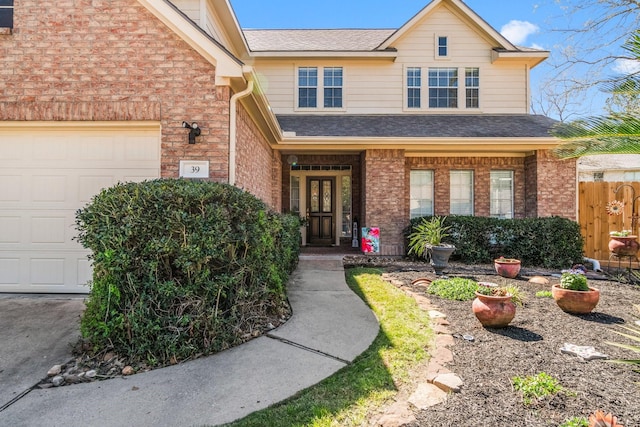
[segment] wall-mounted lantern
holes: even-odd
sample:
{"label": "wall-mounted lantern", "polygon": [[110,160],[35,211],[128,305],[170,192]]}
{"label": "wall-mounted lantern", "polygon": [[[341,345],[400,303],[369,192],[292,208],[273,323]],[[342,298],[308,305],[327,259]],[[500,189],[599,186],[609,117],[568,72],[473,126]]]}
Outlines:
{"label": "wall-mounted lantern", "polygon": [[188,139],[188,143],[191,144],[195,144],[196,142],[196,137],[201,135],[201,130],[196,122],[194,122],[190,124],[188,122],[184,121],[182,123],[182,127],[185,128],[190,129]]}

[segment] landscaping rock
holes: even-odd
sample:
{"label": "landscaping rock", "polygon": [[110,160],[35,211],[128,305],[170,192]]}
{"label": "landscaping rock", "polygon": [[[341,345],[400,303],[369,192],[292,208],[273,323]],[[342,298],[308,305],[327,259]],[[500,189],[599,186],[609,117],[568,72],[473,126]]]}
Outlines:
{"label": "landscaping rock", "polygon": [[133,368],[134,367],[129,366],[125,366],[122,370],[122,375],[128,376],[134,374],[135,372]]}
{"label": "landscaping rock", "polygon": [[54,377],[53,378],[51,382],[54,385],[52,386],[58,387],[64,384],[65,380],[63,376],[59,375]]}
{"label": "landscaping rock", "polygon": [[447,393],[446,393],[435,385],[427,383],[419,384],[415,392],[409,397],[408,401],[419,410],[424,410],[430,407],[444,402],[447,398]]}
{"label": "landscaping rock", "polygon": [[56,376],[60,374],[62,370],[62,365],[58,365],[60,364],[52,366],[47,373],[47,376],[52,377]]}
{"label": "landscaping rock", "polygon": [[376,425],[382,427],[402,427],[414,423],[416,419],[413,413],[408,406],[406,402],[396,402],[386,410],[385,414],[377,421]]}
{"label": "landscaping rock", "polygon": [[463,384],[462,380],[454,373],[446,373],[438,375],[433,381],[433,384],[445,392],[450,392],[459,393]]}

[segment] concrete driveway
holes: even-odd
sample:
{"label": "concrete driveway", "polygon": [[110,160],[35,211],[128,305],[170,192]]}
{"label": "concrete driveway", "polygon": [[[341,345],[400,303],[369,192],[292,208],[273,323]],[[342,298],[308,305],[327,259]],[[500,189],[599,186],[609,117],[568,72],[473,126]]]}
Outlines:
{"label": "concrete driveway", "polygon": [[72,358],[71,345],[75,343],[79,337],[79,319],[84,307],[84,295],[59,295],[51,296],[0,294],[0,409],[43,379],[51,366],[66,362]]}

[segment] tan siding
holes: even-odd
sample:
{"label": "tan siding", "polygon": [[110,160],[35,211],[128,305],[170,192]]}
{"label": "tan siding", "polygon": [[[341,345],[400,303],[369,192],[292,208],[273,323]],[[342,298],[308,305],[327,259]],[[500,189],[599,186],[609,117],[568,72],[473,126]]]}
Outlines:
{"label": "tan siding", "polygon": [[[437,110],[438,112],[475,113],[528,113],[529,107],[527,96],[527,72],[525,64],[515,62],[505,65],[491,64],[491,52],[493,47],[484,37],[443,5],[426,17],[415,27],[397,42],[394,47],[398,50],[398,57],[395,62],[388,60],[332,60],[256,59],[255,66],[259,73],[263,75],[268,84],[265,88],[275,114],[295,114],[296,88],[296,67],[303,66],[344,66],[344,110],[316,110],[319,113],[379,114],[426,113],[435,111],[427,108],[409,111],[404,108],[404,76],[406,66],[423,67],[422,81],[423,85],[422,104],[427,106],[427,71],[429,67],[457,67],[459,71],[459,104],[461,108],[455,109]],[[469,110],[464,109],[464,67],[480,67],[481,108]],[[445,36],[449,37],[450,57],[444,60],[434,58],[436,36]]]}

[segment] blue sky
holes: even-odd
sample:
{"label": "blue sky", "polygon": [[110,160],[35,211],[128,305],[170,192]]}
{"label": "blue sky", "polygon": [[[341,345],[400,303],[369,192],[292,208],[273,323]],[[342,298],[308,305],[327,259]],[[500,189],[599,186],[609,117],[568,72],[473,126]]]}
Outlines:
{"label": "blue sky", "polygon": [[[430,0],[324,0],[320,1],[280,0],[230,0],[241,26],[248,28],[397,28],[401,26],[428,4]],[[557,55],[562,45],[566,44],[566,34],[551,29],[574,27],[581,25],[587,18],[567,14],[557,0],[516,0],[508,2],[501,0],[467,0],[464,2],[493,27],[517,45],[539,48],[551,51],[552,58]],[[541,83],[554,73],[549,60],[532,70],[532,89],[534,97],[538,94]],[[604,96],[596,94],[588,98],[588,103],[583,103],[579,115],[600,114]]]}

